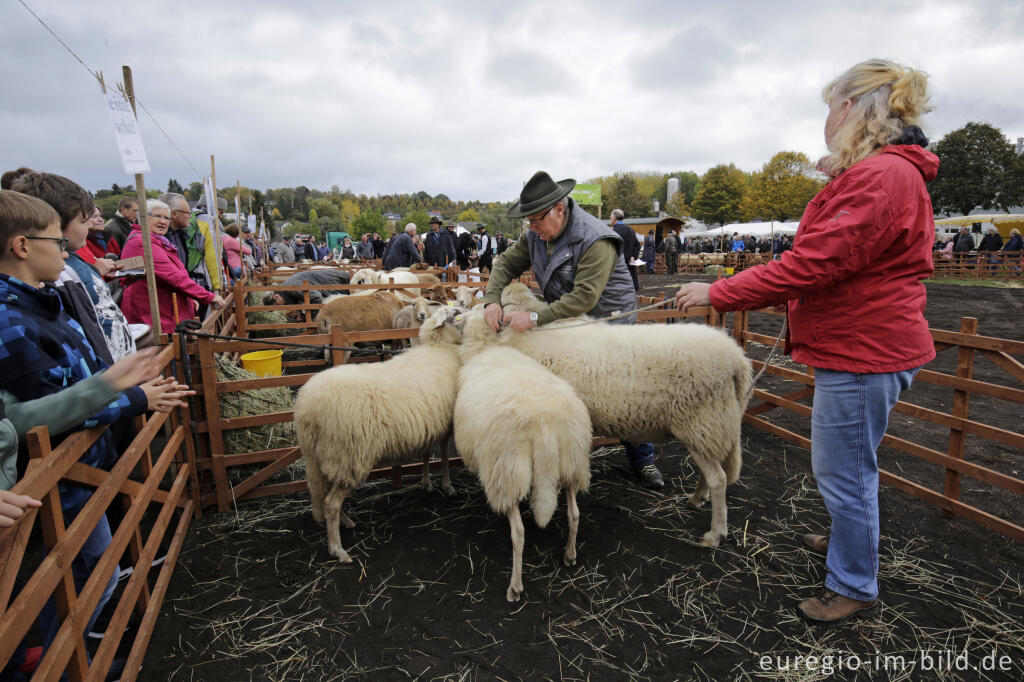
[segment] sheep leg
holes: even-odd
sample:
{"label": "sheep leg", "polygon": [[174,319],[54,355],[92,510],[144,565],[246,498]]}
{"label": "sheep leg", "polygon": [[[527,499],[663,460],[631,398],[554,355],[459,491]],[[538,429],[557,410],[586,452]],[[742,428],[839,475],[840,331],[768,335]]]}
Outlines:
{"label": "sheep leg", "polygon": [[450,431],[442,440],[440,448],[441,452],[442,478],[441,488],[443,493],[447,496],[454,496],[456,492],[451,482],[449,464],[449,456],[452,445],[452,435]]}
{"label": "sheep leg", "polygon": [[343,518],[347,522],[346,526],[350,528],[351,521],[342,510],[342,504],[345,497],[349,494],[350,490],[333,486],[324,498],[324,508],[328,540],[328,551],[330,555],[336,558],[342,563],[352,563],[352,559],[342,546],[340,536],[340,524]]}
{"label": "sheep leg", "polygon": [[423,466],[421,486],[425,492],[430,492],[434,489],[430,477],[431,451],[429,447],[425,452],[423,458]]}
{"label": "sheep leg", "polygon": [[522,558],[525,535],[524,526],[520,514],[518,503],[509,509],[507,515],[509,519],[513,549],[513,567],[511,579],[507,592],[507,601],[512,602],[519,601],[523,592],[522,575]]}
{"label": "sheep leg", "polygon": [[577,556],[576,549],[576,540],[580,515],[576,501],[576,489],[570,486],[566,491],[567,514],[568,526],[568,538],[564,556],[564,566],[575,566]]}
{"label": "sheep leg", "polygon": [[688,499],[689,506],[696,508],[700,508],[708,498],[708,488],[707,483],[702,472],[698,472],[698,479],[696,487],[693,494]]}
{"label": "sheep leg", "polygon": [[717,547],[727,534],[727,511],[725,494],[726,480],[725,472],[717,461],[691,448],[691,456],[701,472],[704,483],[710,493],[712,512],[711,529],[702,537],[701,544],[710,547]]}

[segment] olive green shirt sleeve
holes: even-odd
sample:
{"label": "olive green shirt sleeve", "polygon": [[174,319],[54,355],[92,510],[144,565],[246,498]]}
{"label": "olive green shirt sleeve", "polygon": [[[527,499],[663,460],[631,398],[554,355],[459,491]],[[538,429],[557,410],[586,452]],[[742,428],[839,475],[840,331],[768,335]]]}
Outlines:
{"label": "olive green shirt sleeve", "polygon": [[573,290],[538,312],[538,325],[546,324],[555,320],[582,315],[594,308],[604,291],[617,263],[619,253],[613,241],[606,239],[600,239],[581,256],[574,281]]}
{"label": "olive green shirt sleeve", "polygon": [[489,277],[483,304],[500,303],[501,294],[504,288],[514,279],[531,267],[529,252],[526,238],[520,238],[495,260]]}

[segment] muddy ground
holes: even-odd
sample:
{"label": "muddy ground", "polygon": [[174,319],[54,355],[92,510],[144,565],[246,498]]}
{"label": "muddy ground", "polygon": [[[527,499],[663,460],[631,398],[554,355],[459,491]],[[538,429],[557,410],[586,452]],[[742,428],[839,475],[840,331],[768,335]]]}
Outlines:
{"label": "muddy ground", "polygon": [[[411,477],[401,489],[381,481],[359,489],[348,508],[357,528],[342,531],[343,542],[357,563],[342,566],[328,558],[324,530],[311,517],[306,494],[243,503],[228,514],[207,513],[192,526],[140,677],[146,680],[508,680],[531,679],[613,680],[1024,679],[1024,546],[966,520],[945,518],[936,507],[884,485],[881,491],[881,612],[878,618],[832,628],[811,628],[794,615],[795,603],[821,589],[825,562],[800,546],[799,534],[827,528],[827,518],[810,472],[810,453],[762,431],[744,426],[744,475],[729,490],[729,538],[715,551],[696,544],[710,522],[710,509],[692,510],[684,504],[695,478],[679,443],[667,443],[658,456],[668,484],[663,492],[649,492],[632,482],[620,447],[595,451],[591,492],[580,499],[579,564],[569,569],[560,564],[566,529],[562,508],[547,529],[537,529],[526,511],[525,600],[510,605],[505,598],[511,563],[508,523],[488,511],[481,488],[466,470],[455,472],[456,497],[423,491]],[[976,316],[983,335],[1022,340],[1022,290],[930,285],[928,317],[933,328],[959,329],[961,315]],[[1020,499],[964,478],[964,499],[1017,523],[1023,523]],[[1021,452],[968,436],[967,458],[1020,477]],[[940,490],[945,470],[888,450],[879,453],[884,467]],[[1020,433],[1020,405],[972,399],[971,418]],[[889,432],[945,451],[949,431],[895,414]],[[917,382],[903,399],[948,412],[953,392]],[[685,277],[643,276],[643,293],[670,292]],[[977,379],[1021,387],[985,359],[975,365]],[[806,420],[774,413],[771,420],[806,435]],[[762,315],[751,324],[761,332],[777,334],[780,321]],[[949,372],[955,365],[955,351],[944,351],[931,368]],[[797,387],[768,376],[758,386],[785,393]],[[766,347],[751,347],[751,356],[764,357]]]}

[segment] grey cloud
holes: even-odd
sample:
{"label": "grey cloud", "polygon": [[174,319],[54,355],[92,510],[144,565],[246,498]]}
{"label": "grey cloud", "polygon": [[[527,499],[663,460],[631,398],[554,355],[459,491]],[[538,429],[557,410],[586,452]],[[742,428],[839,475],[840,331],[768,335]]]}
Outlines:
{"label": "grey cloud", "polygon": [[526,97],[562,92],[573,87],[574,79],[571,73],[564,67],[554,60],[536,52],[512,49],[503,51],[491,56],[486,69],[486,77],[503,85],[515,96]]}

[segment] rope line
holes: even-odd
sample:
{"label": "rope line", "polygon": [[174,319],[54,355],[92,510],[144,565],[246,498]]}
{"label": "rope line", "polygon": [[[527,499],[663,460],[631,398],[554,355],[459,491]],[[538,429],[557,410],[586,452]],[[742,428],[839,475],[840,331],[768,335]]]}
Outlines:
{"label": "rope line", "polygon": [[[92,70],[83,60],[78,54],[74,52],[56,32],[26,4],[25,0],[17,0],[21,5],[36,19],[73,58],[79,62],[94,79],[100,81],[98,72]],[[196,175],[196,177],[202,179],[202,175],[184,154],[158,122],[150,111],[145,106],[139,97],[136,94],[135,99],[137,104],[142,108],[153,123]]]}

